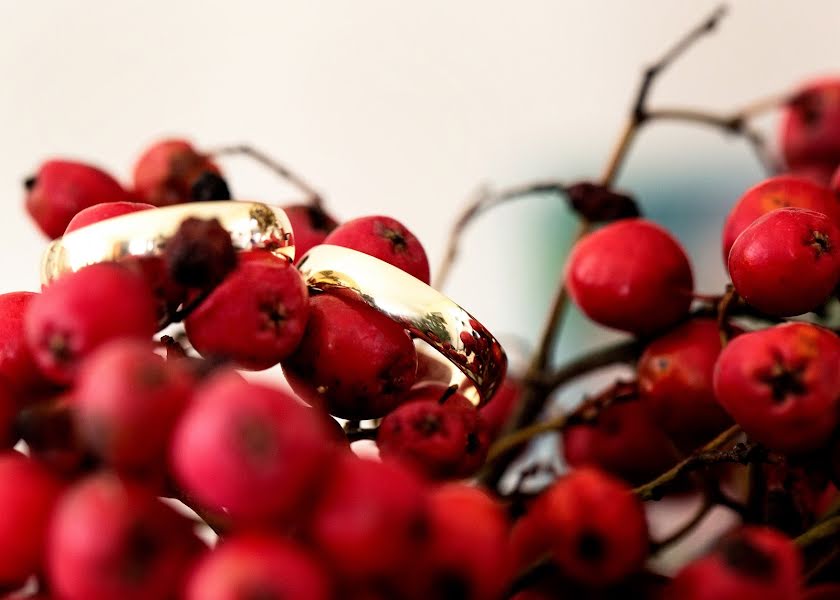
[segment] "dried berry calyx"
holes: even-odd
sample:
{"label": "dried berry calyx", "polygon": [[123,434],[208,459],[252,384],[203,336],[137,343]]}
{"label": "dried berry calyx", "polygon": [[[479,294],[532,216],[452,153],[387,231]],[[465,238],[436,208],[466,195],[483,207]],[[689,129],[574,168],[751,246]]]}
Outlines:
{"label": "dried berry calyx", "polygon": [[164,258],[169,275],[176,283],[189,287],[203,289],[213,287],[223,280],[237,265],[237,255],[228,232],[224,229],[217,219],[204,220],[191,217],[182,222],[177,232],[167,244],[164,253]]}
{"label": "dried berry calyx", "polygon": [[641,213],[637,204],[633,197],[628,194],[617,191],[609,187],[590,182],[578,182],[567,187],[566,191],[570,205],[574,210],[587,220],[593,222],[608,222],[626,218],[639,217]]}

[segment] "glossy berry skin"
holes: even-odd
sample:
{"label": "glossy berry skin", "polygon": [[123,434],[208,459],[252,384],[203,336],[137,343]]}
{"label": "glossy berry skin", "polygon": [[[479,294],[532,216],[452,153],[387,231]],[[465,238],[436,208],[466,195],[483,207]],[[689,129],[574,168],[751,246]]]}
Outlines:
{"label": "glossy berry skin", "polygon": [[490,441],[489,434],[478,411],[466,398],[459,394],[447,394],[444,386],[428,385],[406,394],[404,403],[384,418],[377,433],[377,445],[383,460],[397,460],[433,479],[443,479],[470,475],[483,464]]}
{"label": "glossy berry skin", "polygon": [[193,534],[190,521],[159,500],[147,489],[109,474],[99,474],[78,482],[62,497],[55,510],[48,537],[47,570],[50,586],[56,596],[66,600],[108,600],[114,598],[126,600],[142,600],[171,598],[179,587],[186,569],[199,544]]}
{"label": "glossy berry skin", "polygon": [[370,216],[350,220],[340,225],[323,240],[324,244],[336,245],[353,249],[375,257],[397,267],[428,284],[430,280],[430,271],[426,253],[416,236],[403,225],[394,219],[383,216]]}
{"label": "glossy berry skin", "polygon": [[292,521],[299,510],[303,509],[322,478],[335,446],[329,442],[324,422],[309,409],[299,404],[295,398],[278,389],[248,383],[235,373],[223,372],[212,377],[196,390],[194,399],[176,426],[170,450],[170,462],[176,479],[182,488],[201,505],[214,511],[226,510],[229,517],[238,524]]}
{"label": "glossy berry skin", "polygon": [[785,161],[790,168],[816,164],[826,164],[835,166],[840,163],[840,78],[826,78],[803,85],[785,108],[782,118],[780,132],[780,142]]}
{"label": "glossy berry skin", "polygon": [[76,427],[89,447],[108,464],[118,470],[142,472],[164,464],[170,435],[178,418],[186,407],[193,389],[193,378],[186,365],[178,361],[166,361],[154,352],[150,342],[130,339],[114,340],[98,349],[81,365],[74,396]]}
{"label": "glossy berry skin", "polygon": [[731,424],[731,419],[715,399],[713,385],[714,367],[722,347],[717,321],[709,318],[697,318],[689,321],[670,332],[652,341],[646,348],[637,365],[638,383],[641,402],[655,421],[679,447],[689,450],[709,440]]}
{"label": "glossy berry skin", "polygon": [[840,229],[823,214],[803,209],[787,208],[774,211],[757,220],[744,231],[735,242],[730,253],[728,266],[735,290],[749,304],[768,314],[776,316],[794,316],[817,308],[827,301],[840,281]]}
{"label": "glossy berry skin", "polygon": [[0,378],[5,380],[10,389],[22,404],[39,396],[52,386],[41,372],[26,342],[24,323],[26,313],[30,305],[40,294],[30,292],[13,292],[0,295]]}
{"label": "glossy berry skin", "polygon": [[457,598],[465,600],[497,600],[503,597],[512,575],[509,559],[509,526],[503,508],[484,490],[467,484],[451,483],[439,487],[430,494],[429,511],[430,532],[428,545],[420,560],[422,581],[419,585],[421,592],[418,596],[424,598]]}
{"label": "glossy berry skin", "polygon": [[298,348],[283,364],[284,373],[295,392],[308,402],[322,406],[332,415],[349,419],[366,419],[384,416],[400,403],[402,394],[410,389],[416,379],[417,355],[410,337],[400,326],[387,317],[361,302],[328,294],[320,294],[310,298],[310,314],[306,332]]}
{"label": "glossy berry skin", "polygon": [[351,454],[341,454],[324,480],[324,487],[315,505],[307,530],[309,538],[334,571],[347,582],[362,584],[391,580],[402,575],[410,564],[414,563],[427,540],[428,532],[427,497],[425,488],[411,472],[396,464],[377,462],[358,458]]}
{"label": "glossy berry skin", "polygon": [[294,236],[296,263],[314,246],[322,244],[327,236],[338,226],[338,222],[321,208],[308,205],[291,205],[282,207],[290,222]]}
{"label": "glossy berry skin", "polygon": [[58,160],[44,162],[33,177],[27,181],[26,208],[41,230],[50,238],[56,238],[62,235],[73,217],[81,210],[102,203],[131,201],[131,195],[114,178],[98,168],[78,162]]}
{"label": "glossy berry skin", "polygon": [[205,155],[197,151],[188,141],[180,139],[167,139],[155,143],[144,152],[135,164],[133,178],[135,192],[144,202],[157,206],[165,206],[192,201],[192,185],[206,172],[220,174],[219,168]]}
{"label": "glossy berry skin", "polygon": [[732,246],[740,234],[754,222],[768,213],[780,208],[802,208],[826,214],[835,224],[840,224],[840,200],[833,196],[827,188],[799,175],[781,175],[766,179],[747,190],[737,201],[728,215],[723,228],[722,239],[724,261],[727,262]]}
{"label": "glossy berry skin", "polygon": [[193,569],[188,579],[183,600],[242,600],[246,598],[286,598],[298,600],[328,600],[332,598],[329,576],[315,559],[292,542],[262,534],[253,533],[239,535],[225,540],[210,553],[206,554]]}
{"label": "glossy berry skin", "polygon": [[512,539],[514,563],[517,568],[527,568],[547,553],[568,578],[588,586],[603,587],[613,584],[641,569],[647,554],[648,544],[647,526],[642,505],[629,488],[613,477],[593,468],[582,468],[571,472],[557,481],[537,498],[528,513],[516,523]]}
{"label": "glossy berry skin", "polygon": [[194,348],[205,357],[224,358],[232,361],[242,368],[260,370],[273,366],[290,355],[297,347],[303,336],[309,316],[309,300],[306,286],[299,273],[289,261],[266,252],[240,253],[238,265],[184,321],[187,335]]}
{"label": "glossy berry skin", "polygon": [[837,377],[837,366],[840,362],[840,339],[830,331],[808,323],[790,323],[740,335],[730,342],[720,355],[714,374],[714,388],[717,399],[750,438],[782,453],[798,454],[819,448],[827,442],[838,421],[838,399],[840,395],[840,381]]}
{"label": "glossy berry skin", "polygon": [[590,319],[604,326],[637,334],[650,334],[674,324],[686,314],[692,299],[693,279],[690,265],[683,249],[666,231],[654,223],[641,219],[625,219],[608,225],[585,237],[575,245],[568,260],[566,270],[566,284],[572,298],[579,307]]}
{"label": "glossy berry skin", "polygon": [[800,587],[801,567],[801,558],[798,550],[791,540],[772,529],[763,527],[745,527],[721,539],[713,553],[690,563],[679,571],[665,590],[664,600],[796,600],[803,597]]}
{"label": "glossy berry skin", "polygon": [[81,360],[105,342],[118,338],[148,339],[157,329],[156,303],[149,288],[141,275],[127,268],[111,263],[101,263],[86,267],[76,272],[64,276],[45,289],[41,295],[32,300],[25,316],[25,328],[27,344],[42,372],[56,383],[67,384],[74,380]]}
{"label": "glossy berry skin", "polygon": [[678,459],[676,451],[668,438],[653,420],[645,407],[637,400],[616,402],[601,410],[594,420],[569,426],[564,431],[562,439],[563,454],[568,464],[573,467],[591,466],[598,467],[632,484],[644,483],[675,464]]}
{"label": "glossy berry skin", "polygon": [[111,202],[100,204],[86,208],[80,211],[72,218],[64,232],[66,234],[95,223],[101,221],[131,213],[155,208],[152,204],[137,202],[119,201],[121,202]]}
{"label": "glossy berry skin", "polygon": [[0,514],[4,515],[0,521],[0,587],[14,588],[24,583],[28,577],[41,570],[47,530],[53,508],[61,492],[61,483],[39,463],[13,451],[2,451],[0,455]]}

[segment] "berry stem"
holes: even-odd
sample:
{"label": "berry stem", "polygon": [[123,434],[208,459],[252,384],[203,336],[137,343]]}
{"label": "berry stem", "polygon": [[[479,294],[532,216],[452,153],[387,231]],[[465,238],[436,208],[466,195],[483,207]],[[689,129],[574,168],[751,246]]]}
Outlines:
{"label": "berry stem", "polygon": [[[720,434],[697,451],[655,479],[634,489],[634,493],[643,501],[658,500],[662,498],[662,489],[683,475],[700,467],[721,462],[741,462],[741,460],[726,459],[726,455],[717,452],[741,432],[740,427],[735,425]],[[744,456],[742,460],[748,457]]]}
{"label": "berry stem", "polygon": [[324,204],[322,196],[304,179],[285,165],[276,160],[267,154],[247,144],[240,144],[236,145],[226,146],[211,151],[207,153],[212,157],[235,155],[244,155],[266,167],[295,187],[305,195],[309,204],[314,207],[320,207]]}
{"label": "berry stem", "polygon": [[828,518],[815,525],[807,531],[794,539],[794,542],[802,548],[805,548],[824,540],[831,539],[840,535],[840,515]]}

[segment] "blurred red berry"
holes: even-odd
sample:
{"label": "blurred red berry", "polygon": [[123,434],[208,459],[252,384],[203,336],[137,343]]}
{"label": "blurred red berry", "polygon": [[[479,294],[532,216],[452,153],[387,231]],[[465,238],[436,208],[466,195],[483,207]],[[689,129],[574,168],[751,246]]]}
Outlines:
{"label": "blurred red berry", "polygon": [[822,306],[829,298],[840,281],[840,228],[823,214],[799,208],[782,208],[769,213],[754,222],[736,239],[729,256],[728,268],[736,291],[749,304],[768,314],[776,316],[792,316],[808,312]]}
{"label": "blurred red berry", "polygon": [[307,289],[299,273],[287,259],[276,257],[266,252],[240,253],[239,264],[188,317],[184,323],[187,335],[194,348],[204,356],[231,360],[241,367],[254,370],[261,370],[273,366],[294,352],[303,337],[310,311]]}
{"label": "blurred red berry", "polygon": [[393,218],[382,216],[370,216],[350,220],[340,225],[325,238],[322,243],[346,247],[375,257],[401,269],[427,284],[430,280],[430,269],[425,251],[417,238],[404,226]]}
{"label": "blurred red berry", "polygon": [[405,573],[409,565],[415,562],[428,540],[429,529],[427,509],[427,493],[420,481],[411,472],[396,464],[376,462],[358,458],[350,454],[342,454],[326,475],[322,492],[315,504],[311,521],[307,529],[309,537],[319,551],[328,561],[332,569],[346,581],[356,585],[375,582],[393,581]]}
{"label": "blurred red berry", "polygon": [[185,365],[177,361],[166,361],[154,352],[150,342],[130,339],[124,339],[111,342],[97,349],[81,366],[74,395],[76,426],[88,446],[109,465],[119,470],[142,472],[158,468],[164,463],[171,433],[178,418],[185,408],[193,388],[193,378]]}
{"label": "blurred red berry", "polygon": [[429,508],[429,543],[419,562],[418,597],[426,598],[474,600],[497,600],[503,597],[513,574],[509,562],[509,528],[506,516],[501,506],[484,490],[466,484],[452,483],[438,488],[431,493]]}
{"label": "blurred red berry", "polygon": [[481,413],[491,439],[497,438],[518,406],[522,391],[520,382],[508,375],[489,402],[481,407],[479,412]]}
{"label": "blurred red berry", "polygon": [[4,378],[10,389],[22,404],[37,398],[52,387],[37,365],[34,357],[27,344],[24,325],[26,313],[30,305],[40,294],[30,292],[13,292],[0,295],[0,378]]}
{"label": "blurred red berry", "polygon": [[170,450],[170,459],[177,482],[201,505],[214,511],[224,511],[236,523],[290,522],[309,502],[327,467],[334,445],[329,443],[325,425],[312,411],[281,390],[247,382],[235,373],[220,373],[198,388],[191,403],[177,425]]}
{"label": "blurred red berry", "polygon": [[613,477],[593,468],[583,468],[571,472],[556,482],[537,498],[526,515],[519,520],[513,532],[514,567],[528,568],[547,553],[568,578],[592,587],[603,587],[611,585],[640,570],[648,551],[648,534],[644,511],[641,504],[628,487]]}
{"label": "blurred red berry", "polygon": [[132,200],[131,196],[118,182],[105,172],[95,167],[81,163],[62,160],[53,160],[43,163],[35,175],[26,181],[26,209],[41,229],[50,239],[62,236],[71,220],[81,210],[94,205],[110,202],[127,202]]}
{"label": "blurred red berry", "polygon": [[614,403],[600,410],[593,420],[567,426],[562,435],[562,448],[565,459],[571,467],[591,466],[600,468],[630,483],[639,484],[651,479],[677,462],[677,452],[665,434],[653,420],[644,405],[636,399]]}
{"label": "blurred red berry", "polygon": [[804,84],[788,103],[783,113],[780,131],[781,148],[787,165],[792,168],[817,164],[840,165],[840,78],[826,78]]}
{"label": "blurred red berry", "polygon": [[314,246],[324,243],[325,238],[338,226],[337,221],[319,206],[303,205],[292,205],[282,207],[290,222],[294,237],[296,261],[302,257]]}
{"label": "blurred red berry", "polygon": [[608,225],[584,238],[575,245],[567,262],[566,283],[572,298],[584,313],[595,322],[605,326],[638,334],[650,334],[674,324],[686,315],[692,299],[693,279],[690,265],[683,249],[666,231],[654,223],[640,219],[625,219]]}
{"label": "blurred red berry", "polygon": [[691,562],[679,571],[665,591],[663,600],[797,600],[803,596],[800,587],[801,569],[801,559],[797,548],[792,541],[772,529],[761,527],[745,527],[721,539],[711,554]]}
{"label": "blurred red berry", "polygon": [[0,530],[0,588],[14,588],[20,586],[32,575],[41,572],[48,524],[55,504],[61,492],[61,483],[39,463],[13,451],[0,452]]}
{"label": "blurred red berry", "polygon": [[295,392],[308,402],[324,406],[330,414],[346,419],[366,419],[384,416],[400,403],[402,394],[409,390],[415,381],[417,366],[417,356],[411,339],[402,327],[384,315],[359,301],[350,300],[330,294],[320,294],[310,298],[310,314],[306,332],[298,348],[283,364],[284,373]]}
{"label": "blurred red berry", "polygon": [[255,599],[328,600],[332,598],[330,577],[318,562],[306,552],[289,541],[262,534],[251,533],[226,539],[197,563],[188,580],[183,600],[246,600]]}
{"label": "blurred red berry", "polygon": [[820,585],[806,589],[802,600],[836,600],[840,599],[840,584],[836,583],[832,583],[828,584]]}
{"label": "blurred red berry", "polygon": [[800,176],[792,175],[781,175],[764,180],[749,189],[740,197],[731,210],[724,225],[722,236],[724,262],[727,262],[732,247],[739,235],[755,221],[768,213],[780,208],[802,208],[826,214],[835,224],[840,224],[840,200],[833,196],[825,186],[817,184]]}
{"label": "blurred red berry", "polygon": [[715,399],[713,387],[714,366],[722,348],[720,335],[716,319],[700,318],[693,319],[651,342],[640,358],[637,368],[640,397],[642,403],[654,420],[681,449],[690,450],[704,443],[731,424],[731,419]]}
{"label": "blurred red berry", "polygon": [[771,328],[739,335],[728,344],[719,357],[714,373],[714,389],[719,402],[750,437],[776,451],[797,454],[817,449],[827,442],[838,422],[840,391],[840,381],[837,377],[837,366],[840,362],[840,339],[827,329],[805,323],[788,323]]}
{"label": "blurred red berry", "polygon": [[110,263],[99,263],[64,276],[45,289],[43,293],[32,300],[25,316],[25,327],[28,346],[41,370],[55,382],[65,384],[74,381],[81,360],[106,341],[119,338],[148,339],[157,328],[155,303],[150,290],[140,275],[124,267]]}
{"label": "blurred red berry", "polygon": [[167,139],[155,143],[144,152],[135,164],[133,177],[135,193],[144,201],[155,206],[165,206],[192,201],[192,187],[205,172],[220,174],[219,169],[209,157],[197,151],[189,142],[179,139]]}
{"label": "blurred red berry", "polygon": [[50,588],[61,600],[146,600],[172,598],[180,587],[186,568],[200,546],[192,531],[192,523],[155,497],[149,490],[109,474],[100,474],[81,481],[69,490],[58,503],[50,526],[47,557]]}
{"label": "blurred red berry", "polygon": [[139,202],[119,201],[121,202],[110,202],[89,207],[78,212],[70,221],[64,233],[65,235],[74,231],[95,223],[112,218],[123,215],[155,208],[153,205]]}
{"label": "blurred red berry", "polygon": [[30,455],[56,473],[68,478],[79,475],[85,469],[93,466],[94,460],[83,442],[75,425],[76,419],[75,415],[76,407],[72,397],[72,392],[64,392],[24,407],[18,416],[17,427],[23,440],[27,445]]}

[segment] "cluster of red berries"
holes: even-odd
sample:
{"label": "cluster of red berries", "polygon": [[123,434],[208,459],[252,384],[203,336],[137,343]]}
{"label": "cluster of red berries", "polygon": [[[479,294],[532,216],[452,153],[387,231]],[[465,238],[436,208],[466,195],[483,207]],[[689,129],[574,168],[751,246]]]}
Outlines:
{"label": "cluster of red berries", "polygon": [[[353,297],[310,291],[293,263],[264,251],[236,252],[219,222],[187,219],[159,257],[93,265],[62,277],[39,292],[0,294],[0,593],[36,588],[23,597],[62,600],[470,599],[474,600],[629,597],[692,600],[840,598],[837,584],[805,590],[803,554],[793,539],[822,521],[840,486],[840,337],[815,319],[784,322],[784,318],[824,309],[840,285],[840,180],[813,182],[840,165],[840,81],[823,81],[802,91],[787,107],[781,145],[793,173],[768,179],[743,194],[723,227],[723,249],[734,290],[719,298],[697,297],[689,260],[677,241],[655,223],[625,214],[578,242],[567,263],[566,284],[576,304],[598,324],[634,334],[643,346],[634,381],[613,385],[570,418],[561,441],[571,471],[534,496],[518,492],[506,500],[463,480],[479,473],[518,400],[521,386],[509,378],[491,402],[480,410],[457,392],[427,380],[411,336],[400,325]],[[670,578],[645,570],[655,546],[637,486],[679,462],[735,424],[747,435],[740,456],[762,458],[753,467],[764,483],[749,525],[732,531]],[[49,161],[27,183],[27,210],[51,239],[118,215],[198,200],[229,200],[230,191],[214,159],[181,140],[156,143],[139,159],[130,191],[98,168],[65,161]],[[362,251],[429,283],[429,264],[417,237],[393,218],[374,216],[338,223],[318,205],[288,206],[298,257],[322,242]],[[357,457],[350,443],[362,420],[382,419],[375,434],[380,460]],[[238,370],[263,370],[280,364],[293,392],[248,381]],[[184,314],[184,337],[200,357],[169,336],[151,341],[174,314]],[[799,520],[781,522],[768,506],[774,491],[788,499]],[[701,489],[720,478],[737,489],[737,477],[725,471],[703,473]],[[207,525],[219,535],[212,548],[196,533]]]}

